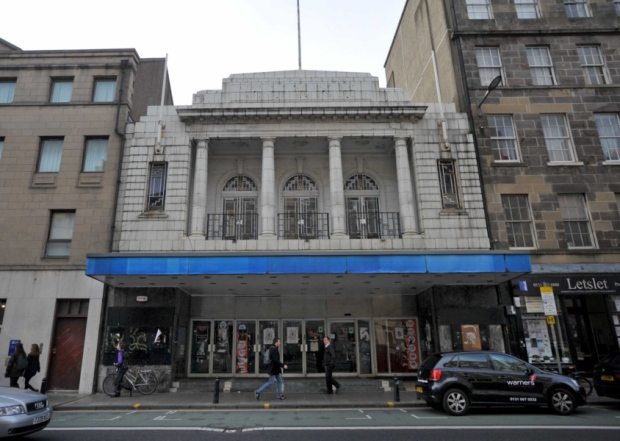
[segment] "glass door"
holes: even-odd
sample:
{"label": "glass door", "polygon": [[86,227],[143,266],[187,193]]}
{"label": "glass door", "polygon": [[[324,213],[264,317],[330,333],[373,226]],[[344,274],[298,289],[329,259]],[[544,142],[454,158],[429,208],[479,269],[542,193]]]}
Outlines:
{"label": "glass door", "polygon": [[257,221],[258,217],[256,213],[257,201],[255,197],[226,197],[223,203],[223,233],[224,239],[241,239],[243,240],[256,238],[258,230]]}
{"label": "glass door", "polygon": [[[259,320],[258,347],[260,352],[259,357],[259,373],[268,373],[268,364],[263,361],[263,354],[272,347],[274,338],[279,337],[279,320]],[[282,356],[282,347],[279,352]]]}
{"label": "glass door", "polygon": [[241,320],[237,322],[237,329],[235,349],[235,355],[236,359],[235,368],[235,373],[238,375],[255,375],[257,367],[256,364],[256,322],[253,320]]}
{"label": "glass door", "polygon": [[336,368],[333,372],[355,374],[358,372],[357,365],[357,350],[356,327],[355,321],[351,320],[349,321],[330,322],[330,335],[335,352],[336,358]]}
{"label": "glass door", "polygon": [[420,365],[420,344],[417,318],[409,318],[405,319],[379,319],[375,320],[375,339],[377,363],[377,370],[379,374],[411,373],[415,373]]}
{"label": "glass door", "polygon": [[233,339],[233,322],[230,320],[219,320],[215,322],[215,326],[213,338],[214,342],[213,363],[212,373],[227,373],[231,374],[233,371],[232,357]]}
{"label": "glass door", "polygon": [[285,238],[307,238],[311,239],[317,237],[317,197],[286,197],[284,201],[285,216],[284,235]]}
{"label": "glass door", "polygon": [[376,238],[380,237],[380,224],[379,201],[378,197],[347,197],[346,201],[347,209],[347,216],[349,231],[350,238]]}
{"label": "glass door", "polygon": [[305,320],[305,335],[306,347],[305,370],[306,374],[317,374],[325,372],[323,363],[324,355],[324,350],[323,337],[325,334],[325,320]]}
{"label": "glass door", "polygon": [[283,320],[283,336],[282,349],[284,362],[287,366],[286,373],[295,374],[303,374],[303,348],[302,343],[303,339],[302,330],[302,320]]}
{"label": "glass door", "polygon": [[363,197],[363,209],[365,217],[366,235],[367,238],[380,238],[380,225],[379,204],[378,197]]}
{"label": "glass door", "polygon": [[192,332],[191,341],[191,357],[189,371],[190,374],[206,374],[210,373],[211,352],[212,344],[211,335],[212,337],[212,322],[209,320],[201,320],[197,321],[193,321],[191,328]]}

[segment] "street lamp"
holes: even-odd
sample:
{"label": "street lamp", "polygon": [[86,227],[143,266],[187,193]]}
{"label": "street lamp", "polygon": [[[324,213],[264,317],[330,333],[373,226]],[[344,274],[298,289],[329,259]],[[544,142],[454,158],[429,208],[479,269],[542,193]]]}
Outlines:
{"label": "street lamp", "polygon": [[501,75],[497,75],[490,83],[482,99],[478,104],[477,107],[479,111],[481,107],[481,106],[487,98],[492,91],[497,88],[500,83],[501,83],[502,79]]}

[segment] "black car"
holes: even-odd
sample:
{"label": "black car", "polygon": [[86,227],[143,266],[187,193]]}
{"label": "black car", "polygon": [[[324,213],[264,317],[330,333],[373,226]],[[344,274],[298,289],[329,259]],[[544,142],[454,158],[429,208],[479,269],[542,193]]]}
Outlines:
{"label": "black car", "polygon": [[614,352],[603,358],[595,367],[593,381],[597,395],[602,396],[620,399],[620,352]]}
{"label": "black car", "polygon": [[481,351],[479,352],[455,352],[434,354],[424,360],[418,372],[418,379],[416,383],[416,394],[434,409],[442,409],[452,415],[465,415],[472,405],[491,406],[548,406],[558,414],[565,415],[572,413],[580,405],[585,404],[585,392],[574,379],[542,370],[513,356],[502,353]]}

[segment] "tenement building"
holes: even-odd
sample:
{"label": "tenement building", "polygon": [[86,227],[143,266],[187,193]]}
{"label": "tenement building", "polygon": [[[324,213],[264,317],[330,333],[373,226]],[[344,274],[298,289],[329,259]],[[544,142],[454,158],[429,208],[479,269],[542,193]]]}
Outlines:
{"label": "tenement building", "polygon": [[[47,377],[49,387],[56,390],[73,390],[88,394],[93,391],[102,316],[107,292],[103,284],[85,275],[86,252],[108,252],[111,248],[116,194],[127,120],[138,120],[150,104],[159,103],[165,63],[163,59],[141,59],[134,49],[33,51],[23,50],[0,38],[0,239],[0,346],[5,361],[20,341],[29,352],[32,343],[41,346],[41,372],[31,382],[38,389],[42,377]],[[172,103],[168,90],[166,102]]]}
{"label": "tenement building", "polygon": [[277,336],[283,342],[283,360],[289,367],[286,375],[313,376],[322,371],[321,336],[330,335],[335,341],[338,374],[353,376],[415,374],[423,355],[441,348],[510,350],[517,342],[504,310],[513,302],[503,284],[530,271],[529,255],[520,251],[490,249],[475,149],[466,116],[450,106],[414,105],[402,89],[382,88],[370,74],[297,70],[233,75],[225,79],[221,90],[198,91],[189,106],[150,107],[147,115],[127,127],[113,252],[88,255],[87,275],[109,286],[100,371],[109,369],[114,357],[114,343],[120,338],[127,342],[129,360],[147,363],[175,379],[188,376],[251,377],[267,372],[262,355]]}
{"label": "tenement building", "polygon": [[407,0],[385,67],[389,85],[405,88],[413,101],[455,102],[458,110],[467,113],[476,143],[493,250],[527,250],[531,256],[532,274],[510,282],[516,310],[522,326],[522,356],[539,363],[573,363],[586,372],[605,355],[620,347],[620,157],[620,2],[608,0]]}

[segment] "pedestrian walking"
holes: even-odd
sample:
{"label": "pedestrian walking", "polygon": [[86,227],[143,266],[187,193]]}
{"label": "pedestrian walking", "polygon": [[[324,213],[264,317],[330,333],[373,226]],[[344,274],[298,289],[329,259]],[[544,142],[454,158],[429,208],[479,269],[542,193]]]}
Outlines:
{"label": "pedestrian walking", "polygon": [[38,390],[32,387],[29,383],[32,377],[34,377],[40,370],[40,360],[39,362],[40,350],[38,344],[32,344],[29,354],[27,356],[27,367],[24,374],[25,379],[25,383],[24,388],[29,389],[33,391],[38,392]]}
{"label": "pedestrian walking", "polygon": [[26,369],[28,365],[28,361],[27,356],[24,350],[22,342],[16,344],[15,351],[9,360],[5,374],[5,376],[10,378],[10,387],[20,388],[18,383],[19,377],[23,376]]}
{"label": "pedestrian walking", "polygon": [[287,365],[280,362],[280,357],[279,348],[281,344],[281,340],[278,338],[274,338],[273,345],[269,350],[269,379],[260,387],[255,392],[255,396],[256,400],[259,400],[262,393],[275,382],[278,398],[278,399],[282,400],[286,399],[284,392],[284,383],[282,377],[283,369],[287,369]]}
{"label": "pedestrian walking", "polygon": [[128,369],[125,361],[124,346],[123,342],[119,340],[116,347],[117,351],[117,359],[115,364],[114,364],[117,368],[117,375],[115,380],[116,392],[112,397],[120,397],[121,390],[123,378]]}
{"label": "pedestrian walking", "polygon": [[341,385],[333,377],[333,372],[336,366],[336,358],[335,351],[331,343],[330,337],[324,335],[323,341],[325,349],[324,350],[324,362],[326,385],[327,389],[326,394],[332,394],[333,390],[332,386],[336,388],[336,394],[340,389]]}

